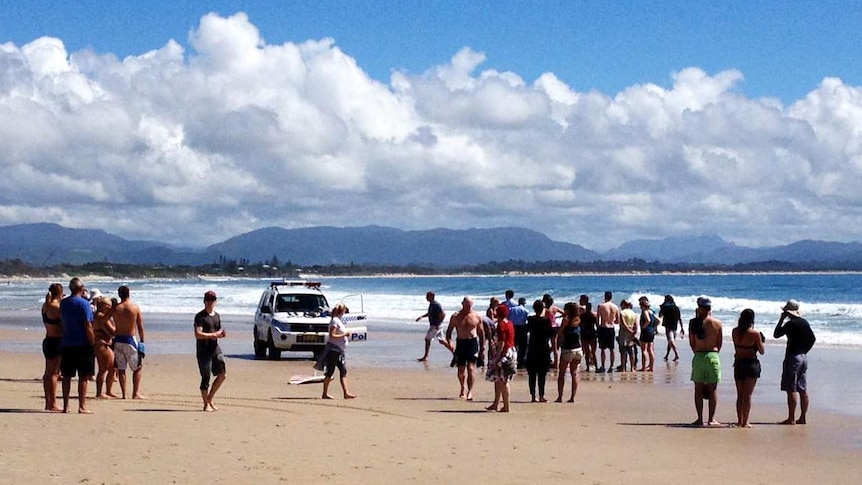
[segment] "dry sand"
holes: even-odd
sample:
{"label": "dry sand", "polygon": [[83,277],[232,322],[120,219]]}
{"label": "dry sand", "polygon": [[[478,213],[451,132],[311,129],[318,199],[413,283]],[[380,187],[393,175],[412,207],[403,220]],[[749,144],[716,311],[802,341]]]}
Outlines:
{"label": "dry sand", "polygon": [[[311,373],[310,361],[258,361],[236,358],[228,359],[228,377],[216,401],[220,412],[202,413],[194,355],[148,355],[142,389],[148,401],[90,400],[93,415],[44,413],[41,381],[42,355],[0,353],[0,482],[5,483],[456,483],[856,483],[861,470],[862,426],[859,419],[812,410],[808,426],[775,426],[785,413],[784,405],[755,403],[752,416],[756,429],[688,427],[694,415],[690,389],[666,384],[663,369],[653,375],[631,374],[610,379],[592,374],[582,381],[576,404],[530,404],[525,375],[513,382],[512,414],[484,412],[492,397],[492,384],[478,381],[475,402],[459,401],[455,370],[395,370],[351,368],[350,386],[359,399],[342,401],[337,381],[333,383],[334,401],[320,400],[321,385],[287,386],[290,376]],[[734,395],[725,392],[719,404],[719,420],[734,418]]]}

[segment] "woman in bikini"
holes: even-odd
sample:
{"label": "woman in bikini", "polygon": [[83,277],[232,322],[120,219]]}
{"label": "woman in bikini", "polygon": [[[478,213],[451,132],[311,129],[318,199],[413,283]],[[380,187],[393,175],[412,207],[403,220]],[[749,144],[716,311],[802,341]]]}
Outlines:
{"label": "woman in bikini", "polygon": [[93,326],[95,339],[94,344],[95,353],[98,364],[98,370],[96,378],[96,398],[117,398],[111,391],[115,373],[114,364],[114,354],[112,349],[113,337],[116,329],[112,316],[114,306],[112,300],[103,296],[96,299],[96,309]]}
{"label": "woman in bikini", "polygon": [[765,338],[762,333],[754,329],[755,312],[750,309],[744,309],[740,315],[737,327],[732,330],[732,337],[735,351],[734,358],[734,375],[737,391],[736,409],[737,413],[737,426],[750,428],[749,419],[751,404],[751,398],[757,381],[761,373],[761,366],[756,354],[764,354],[765,350],[764,342]]}
{"label": "woman in bikini", "polygon": [[60,350],[62,335],[62,325],[60,317],[60,302],[63,297],[63,286],[57,282],[50,285],[41,309],[41,314],[46,333],[42,346],[43,354],[45,358],[45,370],[43,376],[43,384],[45,399],[45,411],[58,412],[63,410],[56,404],[56,393],[60,370]]}

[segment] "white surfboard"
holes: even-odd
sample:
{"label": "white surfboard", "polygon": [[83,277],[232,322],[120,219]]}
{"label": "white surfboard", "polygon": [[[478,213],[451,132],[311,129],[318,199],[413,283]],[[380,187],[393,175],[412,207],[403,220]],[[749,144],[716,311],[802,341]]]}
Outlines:
{"label": "white surfboard", "polygon": [[295,375],[291,377],[288,383],[290,385],[297,385],[317,383],[321,383],[325,379],[324,375],[316,375]]}

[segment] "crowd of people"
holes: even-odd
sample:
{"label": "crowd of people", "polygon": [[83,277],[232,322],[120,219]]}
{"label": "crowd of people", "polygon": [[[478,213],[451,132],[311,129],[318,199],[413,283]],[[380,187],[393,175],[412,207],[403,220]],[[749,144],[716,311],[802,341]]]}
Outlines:
{"label": "crowd of people", "polygon": [[[427,362],[432,341],[436,340],[452,352],[452,367],[457,366],[461,398],[472,402],[477,369],[484,366],[486,379],[494,383],[494,399],[488,410],[510,412],[510,383],[520,370],[526,371],[531,402],[548,402],[545,392],[548,373],[553,370],[557,376],[557,402],[563,402],[566,379],[570,375],[571,389],[567,402],[575,402],[581,372],[654,372],[656,361],[654,343],[661,327],[667,340],[664,361],[679,361],[680,355],[676,341],[685,336],[682,314],[672,295],[666,295],[656,311],[645,295],[638,298],[639,315],[634,311],[632,302],[624,299],[616,305],[611,291],[605,292],[603,301],[594,312],[588,295],[581,295],[577,302],[568,302],[560,309],[549,293],[534,301],[530,313],[525,298],[514,299],[515,291],[506,290],[503,300],[492,296],[484,316],[473,309],[473,298],[465,296],[458,311],[452,315],[444,333],[445,312],[432,290],[427,293],[428,311],[416,319],[429,318],[429,328],[425,338],[425,353],[418,361]],[[704,296],[698,298],[695,314],[688,324],[688,343],[693,353],[691,379],[694,384],[695,426],[721,426],[715,419],[721,370],[720,352],[723,344],[723,323],[712,314],[712,300]],[[809,403],[807,388],[807,355],[816,340],[808,322],[801,316],[798,300],[789,300],[784,306],[773,333],[774,338],[788,337],[782,370],[781,390],[787,394],[788,417],[781,424],[806,424]],[[765,335],[755,328],[755,312],[746,308],[740,314],[732,335],[734,350],[734,376],[737,392],[737,427],[750,427],[751,397],[762,370],[757,356],[765,352]],[[704,401],[707,405],[707,417],[704,421]],[[621,363],[615,366],[617,352]]]}
{"label": "crowd of people", "polygon": [[[43,383],[45,398],[45,411],[68,413],[72,379],[77,376],[78,413],[85,414],[92,413],[86,404],[89,381],[95,378],[97,399],[127,398],[127,370],[132,372],[132,399],[145,399],[140,390],[143,362],[146,350],[144,341],[145,337],[141,309],[131,300],[129,287],[124,285],[118,288],[118,298],[111,299],[95,290],[91,293],[79,278],[72,278],[69,284],[70,295],[65,297],[63,286],[58,283],[50,284],[41,312],[46,334],[42,345],[45,364]],[[57,382],[62,382],[62,408],[56,402]],[[114,394],[113,385],[118,380],[121,396]]]}
{"label": "crowd of people", "polygon": [[[550,294],[545,294],[527,309],[525,298],[514,299],[515,291],[507,290],[502,301],[493,296],[484,315],[474,310],[473,297],[465,296],[443,331],[446,314],[433,291],[426,292],[428,311],[415,320],[429,319],[422,362],[428,361],[432,341],[436,340],[452,353],[451,366],[457,367],[461,398],[471,402],[478,369],[485,367],[485,379],[494,383],[494,399],[487,411],[510,412],[511,381],[521,371],[526,371],[531,402],[546,403],[546,376],[552,371],[557,375],[557,402],[563,402],[566,379],[570,376],[571,387],[567,402],[575,402],[581,372],[653,372],[655,368],[654,342],[661,326],[668,344],[663,360],[680,360],[676,339],[685,336],[681,312],[672,295],[666,295],[657,312],[645,296],[638,298],[640,316],[633,311],[633,304],[624,298],[617,307],[609,290],[594,313],[588,294],[559,308]],[[78,413],[91,414],[86,404],[89,380],[96,380],[96,398],[127,398],[127,371],[132,370],[132,399],[145,399],[140,390],[146,343],[141,309],[131,299],[128,285],[117,288],[118,298],[108,298],[95,289],[91,294],[79,278],[71,278],[68,297],[59,283],[50,284],[41,312],[46,333],[43,341],[45,410],[68,413],[72,378],[78,377]],[[697,419],[691,424],[716,426],[717,389],[722,375],[719,354],[723,344],[723,323],[713,315],[709,297],[698,297],[695,314],[688,324],[688,342],[693,353],[691,370]],[[787,300],[773,332],[773,338],[787,337],[780,388],[787,394],[788,417],[781,424],[806,424],[809,405],[806,356],[816,339],[796,300]],[[226,378],[226,363],[218,341],[227,336],[216,308],[217,294],[208,290],[203,297],[204,308],[193,317],[203,411],[217,411],[214,398]],[[750,427],[751,398],[762,368],[757,357],[765,352],[765,335],[755,328],[755,312],[749,308],[742,311],[731,336],[734,347],[734,376],[737,392],[737,427]],[[345,353],[348,335],[340,318],[348,309],[340,303],[332,309],[327,346],[318,364],[324,372],[322,399],[332,399],[328,388],[338,369],[344,399],[355,398],[348,389]],[[56,401],[57,382],[62,382],[62,408]],[[120,396],[114,394],[114,382],[119,382]],[[705,401],[707,405],[707,420],[703,418]],[[621,363],[615,366],[617,352]]]}

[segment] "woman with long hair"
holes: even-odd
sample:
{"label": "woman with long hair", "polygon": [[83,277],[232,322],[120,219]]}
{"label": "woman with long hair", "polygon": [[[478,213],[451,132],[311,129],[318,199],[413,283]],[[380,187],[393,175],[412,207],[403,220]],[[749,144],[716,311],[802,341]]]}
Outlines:
{"label": "woman with long hair", "polygon": [[581,320],[578,304],[571,302],[564,305],[564,316],[558,334],[557,340],[561,349],[560,353],[557,382],[558,386],[558,395],[555,402],[562,402],[562,398],[567,368],[571,374],[572,386],[572,391],[568,402],[574,402],[579,383],[578,368],[583,356],[581,345],[581,330],[580,326]]}
{"label": "woman with long hair", "polygon": [[659,321],[651,307],[647,297],[643,296],[639,300],[639,304],[641,309],[640,322],[641,335],[640,339],[642,355],[642,359],[640,371],[645,371],[652,372],[654,369],[655,356],[654,349],[654,341],[656,334]]}
{"label": "woman with long hair", "polygon": [[551,323],[553,330],[551,339],[552,351],[552,365],[555,370],[558,366],[559,347],[557,340],[558,329],[560,325],[557,321],[557,315],[562,315],[564,311],[554,304],[554,299],[550,294],[546,293],[542,296],[542,300],[545,307],[545,315]]}
{"label": "woman with long hair", "polygon": [[63,410],[56,404],[56,393],[60,372],[62,328],[62,323],[60,317],[60,302],[63,297],[63,286],[57,282],[50,285],[41,309],[41,316],[46,332],[42,345],[43,354],[45,359],[45,369],[43,375],[43,385],[45,401],[45,410],[53,412],[59,412]]}
{"label": "woman with long hair", "polygon": [[734,356],[734,375],[737,391],[736,407],[737,411],[737,426],[747,428],[752,427],[749,423],[749,418],[751,407],[751,397],[761,372],[761,366],[756,354],[764,354],[765,350],[764,342],[766,337],[754,328],[755,312],[750,309],[744,309],[739,316],[737,327],[732,330],[732,337],[735,351]]}
{"label": "woman with long hair", "polygon": [[113,384],[115,371],[114,364],[114,353],[112,347],[114,334],[116,329],[112,316],[114,307],[112,300],[104,296],[95,299],[96,307],[93,325],[95,339],[94,344],[94,349],[98,367],[96,378],[96,398],[117,398],[110,390]]}

